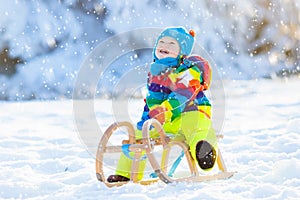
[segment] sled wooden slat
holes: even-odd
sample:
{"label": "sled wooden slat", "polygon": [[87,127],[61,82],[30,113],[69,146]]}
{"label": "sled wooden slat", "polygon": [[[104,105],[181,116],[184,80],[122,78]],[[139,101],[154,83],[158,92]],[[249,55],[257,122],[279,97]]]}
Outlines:
{"label": "sled wooden slat", "polygon": [[150,185],[159,181],[161,179],[157,178],[156,178],[154,179],[142,180],[138,182],[139,184],[144,185]]}
{"label": "sled wooden slat", "polygon": [[227,179],[233,176],[235,172],[222,172],[217,174],[207,175],[193,176],[185,178],[179,178],[174,182],[199,182],[210,181],[223,179]]}
{"label": "sled wooden slat", "polygon": [[107,153],[118,153],[122,152],[122,146],[107,146],[106,148],[105,146],[104,152]]}
{"label": "sled wooden slat", "polygon": [[220,149],[218,149],[217,166],[218,164],[219,169],[223,172],[227,172],[227,168],[226,167],[223,159],[222,156]]}
{"label": "sled wooden slat", "polygon": [[[159,138],[152,139],[151,137],[150,141],[155,145],[162,145],[161,139]],[[136,142],[138,144],[142,144],[143,142],[143,140],[141,139],[137,139]],[[123,139],[122,144],[130,144],[129,140],[124,140]],[[171,140],[169,136],[166,136],[165,140],[168,142],[172,141]]]}
{"label": "sled wooden slat", "polygon": [[[108,146],[104,148],[104,152],[107,153],[117,153],[122,152],[122,147],[124,146]],[[141,144],[133,144],[129,146],[129,151],[136,152],[141,152],[145,149],[145,145]]]}

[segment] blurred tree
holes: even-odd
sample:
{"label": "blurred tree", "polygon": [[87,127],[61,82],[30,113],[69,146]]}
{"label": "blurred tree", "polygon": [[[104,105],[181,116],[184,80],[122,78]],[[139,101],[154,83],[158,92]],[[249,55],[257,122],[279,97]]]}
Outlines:
{"label": "blurred tree", "polygon": [[23,63],[21,57],[13,57],[15,58],[10,57],[9,53],[9,49],[10,48],[6,47],[5,48],[4,47],[0,53],[0,74],[3,74],[7,76],[12,76],[15,72],[16,74],[16,65],[22,63]]}

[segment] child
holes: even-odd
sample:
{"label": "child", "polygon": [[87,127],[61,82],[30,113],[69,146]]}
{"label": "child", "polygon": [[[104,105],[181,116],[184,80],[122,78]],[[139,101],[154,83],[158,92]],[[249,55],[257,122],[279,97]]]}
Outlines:
{"label": "child", "polygon": [[[182,27],[172,27],[164,30],[157,39],[153,52],[154,60],[150,67],[150,71],[148,77],[146,104],[143,112],[141,121],[137,123],[136,138],[142,138],[141,130],[144,122],[151,118],[157,119],[162,125],[166,133],[171,133],[184,136],[186,142],[189,146],[192,158],[197,161],[198,165],[204,170],[211,169],[215,163],[217,148],[217,139],[211,123],[211,104],[203,92],[209,87],[211,79],[211,73],[209,63],[199,56],[189,56],[192,51],[194,43],[194,33],[192,30],[188,32]],[[132,161],[122,153],[117,166],[116,175],[111,175],[107,178],[108,182],[128,181],[130,177],[130,172]],[[138,180],[142,179],[146,161],[141,161],[138,174]],[[150,130],[151,137],[156,137],[159,135],[155,130]]]}

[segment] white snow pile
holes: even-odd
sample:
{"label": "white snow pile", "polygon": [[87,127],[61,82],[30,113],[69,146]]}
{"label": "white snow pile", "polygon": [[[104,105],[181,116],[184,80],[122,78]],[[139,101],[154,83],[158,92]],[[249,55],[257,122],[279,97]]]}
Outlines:
{"label": "white snow pile", "polygon": [[[285,199],[300,199],[300,193],[300,125],[300,95],[297,91],[300,83],[296,80],[284,81],[260,80],[262,81],[224,81],[226,100],[226,112],[223,130],[224,138],[219,143],[228,171],[238,171],[231,179],[199,183],[182,183],[167,185],[161,182],[146,186],[130,183],[124,186],[115,188],[108,188],[96,179],[95,172],[95,159],[87,150],[76,130],[72,114],[73,112],[72,101],[68,100],[56,101],[0,102],[1,131],[0,140],[0,199],[7,199],[132,199],[262,199],[266,200]],[[100,128],[104,131],[113,121],[114,117],[111,112],[111,100],[95,99],[95,114]],[[143,99],[133,99],[128,109],[133,121],[137,121],[141,115]]]}

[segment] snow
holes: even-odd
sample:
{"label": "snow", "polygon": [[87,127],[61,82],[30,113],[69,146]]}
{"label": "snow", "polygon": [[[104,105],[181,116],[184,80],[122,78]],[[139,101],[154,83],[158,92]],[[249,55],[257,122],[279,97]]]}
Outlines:
{"label": "snow", "polygon": [[[241,81],[223,80],[226,98],[226,111],[223,129],[224,139],[220,140],[220,146],[228,171],[238,171],[231,179],[199,183],[182,183],[167,185],[161,182],[146,186],[130,183],[120,187],[108,188],[96,179],[94,154],[87,147],[77,130],[77,125],[74,120],[73,100],[49,101],[0,102],[1,133],[0,138],[0,199],[7,199],[158,199],[284,199],[300,199],[300,193],[300,113],[300,96],[299,92],[299,80],[259,80]],[[98,98],[94,100],[94,111],[101,133],[113,122],[112,100]],[[129,110],[132,121],[137,121],[140,117],[143,103],[143,99],[129,99]],[[95,134],[101,138],[100,132]],[[93,143],[98,143],[99,139]]]}
{"label": "snow", "polygon": [[[16,0],[12,1],[0,0],[0,52],[6,47],[11,58],[20,58],[22,62],[16,66],[17,72],[12,78],[0,74],[0,99],[13,100],[44,99],[53,99],[70,98],[77,74],[88,53],[109,37],[140,28],[164,28],[168,26],[184,26],[188,29],[194,29],[196,33],[196,40],[214,60],[222,77],[233,79],[252,79],[266,77],[273,77],[274,73],[282,69],[294,69],[299,71],[298,55],[299,39],[298,21],[299,3],[291,1],[270,2],[267,6],[255,1],[241,2],[236,0],[208,1],[197,1],[189,0],[184,3],[174,0],[137,1],[129,0],[121,4],[117,1],[78,0],[58,1],[38,1],[34,0],[26,2]],[[113,66],[114,73],[107,75],[118,80],[124,69],[116,64],[126,63],[126,68],[132,68],[136,66],[132,59],[125,57]],[[256,48],[264,47],[267,43],[274,44],[272,49],[258,55],[253,55]],[[148,56],[148,51],[134,53],[143,63],[152,61]],[[133,34],[129,39],[131,43],[140,43],[144,40],[138,40]],[[106,86],[100,95],[106,95],[111,88]],[[256,31],[261,25],[266,25],[260,34]],[[118,50],[109,46],[110,53]],[[286,56],[295,55],[291,58]]]}
{"label": "snow", "polygon": [[[0,75],[0,99],[5,101],[0,101],[0,199],[187,199],[300,199],[300,109],[299,78],[279,79],[273,74],[278,70],[299,69],[299,1],[271,1],[267,4],[257,1],[222,0],[218,1],[200,1],[186,0],[183,4],[175,0],[134,1],[128,0],[121,5],[119,1],[109,0],[98,1],[94,0],[36,1],[0,0],[0,52],[22,61],[16,67],[17,72],[12,76]],[[214,85],[208,93],[214,104],[214,123],[216,130],[225,136],[219,143],[228,171],[238,171],[231,179],[200,183],[182,183],[167,185],[161,182],[146,186],[130,183],[118,188],[108,188],[95,177],[95,149],[105,129],[115,121],[127,120],[135,124],[140,119],[143,106],[142,96],[157,30],[170,26],[179,26],[195,30],[197,43],[194,50],[210,61],[214,72]],[[255,55],[255,50],[268,44],[273,47],[260,54]],[[115,58],[107,61],[104,69],[97,63],[102,57]],[[116,164],[113,160],[105,169],[107,173],[112,173]],[[116,133],[113,143],[118,143],[124,135],[123,131]],[[184,174],[184,166],[180,166],[176,175]],[[93,61],[88,60],[93,56],[99,56]],[[108,45],[99,50],[100,45]],[[117,41],[109,44],[110,39]]]}

